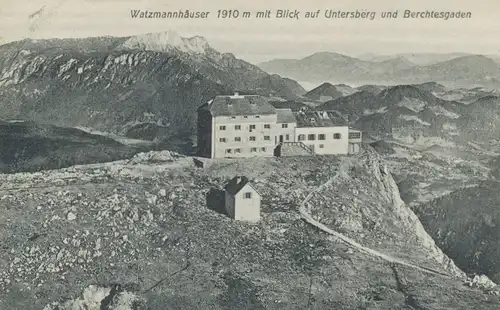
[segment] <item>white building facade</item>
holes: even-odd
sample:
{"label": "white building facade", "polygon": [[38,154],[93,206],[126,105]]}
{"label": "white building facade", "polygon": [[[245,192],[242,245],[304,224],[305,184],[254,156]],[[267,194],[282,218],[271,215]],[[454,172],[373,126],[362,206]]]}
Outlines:
{"label": "white building facade", "polygon": [[261,196],[257,191],[250,183],[247,177],[237,176],[228,182],[225,188],[225,208],[228,215],[232,219],[240,221],[257,222],[260,220],[261,200]]}
{"label": "white building facade", "polygon": [[[219,96],[198,108],[198,155],[211,158],[237,158],[263,156],[274,156],[274,152],[277,146],[287,143],[302,143],[307,146],[316,154],[347,154],[359,151],[359,144],[361,140],[361,132],[350,129],[347,125],[339,125],[332,122],[332,114],[325,112],[302,112],[295,113],[288,109],[277,109],[261,96],[242,96],[236,94],[231,96]],[[349,140],[350,136],[357,137],[353,140]]]}
{"label": "white building facade", "polygon": [[213,118],[212,139],[212,149],[213,151],[212,158],[233,157],[273,156],[273,151],[276,144],[274,140],[276,121],[276,115],[250,115],[246,116],[237,116],[233,117],[223,116],[217,116]]}
{"label": "white building facade", "polygon": [[326,154],[348,154],[348,144],[349,146],[348,138],[349,130],[347,126],[333,126],[331,127],[298,127],[295,131],[295,141],[301,142],[310,147],[315,154],[325,155]]}

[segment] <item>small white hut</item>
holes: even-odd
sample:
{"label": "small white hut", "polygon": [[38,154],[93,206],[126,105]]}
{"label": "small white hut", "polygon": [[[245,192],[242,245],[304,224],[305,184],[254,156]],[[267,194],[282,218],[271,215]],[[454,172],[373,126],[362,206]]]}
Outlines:
{"label": "small white hut", "polygon": [[243,176],[236,176],[228,182],[228,183],[225,187],[225,208],[227,213],[232,219],[244,221],[255,222],[259,221],[260,219],[261,196],[251,184],[248,178]]}

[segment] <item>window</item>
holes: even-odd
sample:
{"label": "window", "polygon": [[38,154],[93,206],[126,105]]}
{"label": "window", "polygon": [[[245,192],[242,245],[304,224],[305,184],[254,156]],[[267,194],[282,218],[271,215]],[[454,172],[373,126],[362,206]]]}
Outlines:
{"label": "window", "polygon": [[333,138],[336,139],[341,139],[341,134],[339,133],[334,133]]}
{"label": "window", "polygon": [[261,150],[262,152],[266,152],[266,148],[264,147],[262,147]]}
{"label": "window", "polygon": [[288,134],[285,136],[285,140],[287,140],[288,141],[290,137]]}
{"label": "window", "polygon": [[324,144],[320,144],[319,147],[320,148],[324,148]]}
{"label": "window", "polygon": [[236,119],[236,117],[234,116],[232,116],[231,119]]}
{"label": "window", "polygon": [[255,118],[260,118],[260,116],[256,115]]}
{"label": "window", "polygon": [[348,137],[350,138],[348,139],[360,139],[361,137],[361,133],[359,132],[350,132]]}
{"label": "window", "polygon": [[282,128],[288,128],[288,124],[282,124]]}
{"label": "window", "polygon": [[245,119],[249,117],[248,116],[244,116]]}
{"label": "window", "polygon": [[270,141],[268,140],[270,140],[270,136],[264,136],[264,140]]}
{"label": "window", "polygon": [[244,198],[247,199],[251,199],[252,196],[250,192],[247,192],[244,194]]}
{"label": "window", "polygon": [[319,134],[318,136],[318,140],[326,140],[325,134]]}
{"label": "window", "polygon": [[219,141],[225,143],[227,141],[226,138],[220,138]]}
{"label": "window", "polygon": [[308,140],[315,140],[316,138],[315,134],[309,134],[308,136]]}
{"label": "window", "polygon": [[235,130],[241,130],[241,125],[235,125]]}
{"label": "window", "polygon": [[222,130],[226,130],[226,126],[220,126],[219,129]]}
{"label": "window", "polygon": [[266,129],[270,129],[271,128],[270,124],[265,124],[264,127]]}
{"label": "window", "polygon": [[241,142],[241,137],[236,137],[235,136],[234,141],[239,142]]}
{"label": "window", "polygon": [[302,141],[305,140],[305,135],[304,134],[300,134],[299,136],[298,134],[298,141]]}
{"label": "window", "polygon": [[249,128],[251,130],[256,129],[256,125],[250,125]]}
{"label": "window", "polygon": [[251,148],[251,152],[256,152],[257,150],[257,148]]}
{"label": "window", "polygon": [[256,137],[254,136],[250,136],[249,139],[251,141],[256,141]]}
{"label": "window", "polygon": [[230,149],[226,149],[226,153],[228,154],[232,153],[232,150]]}
{"label": "window", "polygon": [[240,148],[236,148],[238,149],[235,149],[235,153],[241,153],[241,149]]}

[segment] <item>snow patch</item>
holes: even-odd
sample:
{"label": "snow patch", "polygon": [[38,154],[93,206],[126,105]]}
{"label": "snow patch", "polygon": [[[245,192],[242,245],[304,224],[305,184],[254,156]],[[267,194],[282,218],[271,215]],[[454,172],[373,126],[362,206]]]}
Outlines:
{"label": "snow patch", "polygon": [[422,136],[417,139],[414,142],[416,146],[425,147],[425,148],[433,146],[438,146],[444,148],[455,148],[457,147],[455,143],[450,141],[448,141],[440,137],[422,137]]}
{"label": "snow patch", "polygon": [[444,107],[440,106],[433,106],[429,109],[436,115],[441,115],[454,119],[461,117],[459,115],[453,112],[446,110]]}
{"label": "snow patch", "polygon": [[334,98],[331,96],[320,96],[319,101],[324,102],[326,102],[331,100]]}
{"label": "snow patch", "polygon": [[153,142],[145,140],[135,139],[124,137],[113,133],[105,132],[93,129],[88,127],[77,126],[73,128],[75,128],[90,134],[102,136],[110,138],[116,141],[125,145],[139,145],[137,144],[149,145],[153,144]]}
{"label": "snow patch", "polygon": [[436,97],[444,100],[453,101],[458,101],[464,98],[465,96],[464,94],[458,93],[450,93],[446,94],[437,94]]}
{"label": "snow patch", "polygon": [[416,116],[412,115],[401,115],[398,117],[407,121],[414,121],[426,126],[430,126],[431,124],[422,120]]}
{"label": "snow patch", "polygon": [[445,123],[442,125],[442,129],[445,130],[457,130],[457,125],[452,123]]}
{"label": "snow patch", "polygon": [[418,99],[409,98],[405,98],[396,105],[399,107],[404,107],[409,109],[415,112],[419,112],[423,110],[427,104],[423,101]]}
{"label": "snow patch", "polygon": [[417,153],[416,154],[412,154],[408,149],[400,147],[395,146],[393,148],[395,152],[394,154],[389,155],[389,157],[398,158],[404,158],[411,161],[412,160],[418,159],[422,157],[422,156]]}
{"label": "snow patch", "polygon": [[370,110],[368,109],[364,110],[363,115],[368,116],[366,115],[378,114],[382,114],[387,112],[387,107],[382,107],[376,110]]}
{"label": "snow patch", "polygon": [[394,140],[404,144],[411,145],[415,142],[415,138],[409,135],[406,135],[399,130],[395,129],[392,134],[393,134],[393,138]]}

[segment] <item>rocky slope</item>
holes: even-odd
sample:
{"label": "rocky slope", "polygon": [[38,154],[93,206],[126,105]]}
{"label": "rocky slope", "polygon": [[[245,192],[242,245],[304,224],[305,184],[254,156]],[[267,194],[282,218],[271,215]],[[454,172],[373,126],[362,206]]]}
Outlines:
{"label": "rocky slope", "polygon": [[[85,304],[91,309],[118,309],[118,303],[128,306],[120,309],[191,309],[198,308],[221,309],[405,309],[497,309],[500,301],[496,296],[465,284],[460,272],[435,246],[412,213],[401,201],[392,176],[372,151],[358,157],[282,158],[206,161],[204,169],[194,166],[193,159],[166,152],[141,153],[129,161],[74,167],[57,171],[0,175],[0,248],[0,309],[64,309]],[[220,188],[237,173],[250,177],[262,196],[262,221],[256,225],[234,222],[221,213]],[[434,269],[450,276],[431,274],[397,264],[390,264],[317,230],[300,219],[298,208],[305,196],[338,174],[336,184],[317,194],[311,202],[311,211],[316,219],[362,244],[415,265]]]}
{"label": "rocky slope", "polygon": [[498,164],[500,156],[500,140],[492,140],[460,143],[434,137],[436,138],[421,138],[408,145],[396,140],[373,143],[374,148],[384,157],[384,161],[395,175],[402,198],[421,220],[422,224],[443,251],[456,262],[461,269],[469,273],[483,273],[498,281],[498,271],[496,265],[498,248],[495,229],[497,196],[498,186]]}
{"label": "rocky slope", "polygon": [[202,37],[184,38],[170,32],[123,38],[104,37],[83,39],[27,40],[0,45],[0,117],[4,119],[23,119],[63,126],[82,126],[104,131],[126,134],[131,130],[134,137],[140,136],[141,126],[148,124],[149,133],[152,126],[160,129],[161,137],[179,135],[188,136],[193,132],[197,107],[215,95],[230,93],[236,90],[283,97],[292,99],[306,92],[295,82],[275,75],[271,76],[257,67],[236,58],[231,54],[216,52]]}
{"label": "rocky slope", "polygon": [[[394,173],[403,198],[421,220],[423,226],[447,255],[456,261],[459,267],[469,273],[483,273],[498,281],[499,277],[497,260],[499,249],[496,230],[497,216],[496,212],[500,153],[499,98],[495,93],[482,88],[450,90],[435,82],[418,85],[400,86],[389,88],[377,94],[362,92],[327,103],[328,108],[340,110],[354,119],[353,123],[365,130],[365,136],[383,138],[371,145],[379,152]],[[454,95],[462,102],[443,100],[446,94]]]}
{"label": "rocky slope", "polygon": [[416,210],[424,224],[443,250],[447,252],[464,270],[487,275],[495,281],[500,281],[500,269],[498,258],[500,252],[499,235],[498,227],[499,223],[498,204],[500,200],[500,185],[498,181],[486,181],[475,186],[450,193],[427,204],[418,206]]}

